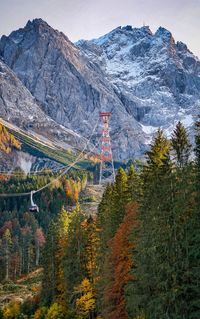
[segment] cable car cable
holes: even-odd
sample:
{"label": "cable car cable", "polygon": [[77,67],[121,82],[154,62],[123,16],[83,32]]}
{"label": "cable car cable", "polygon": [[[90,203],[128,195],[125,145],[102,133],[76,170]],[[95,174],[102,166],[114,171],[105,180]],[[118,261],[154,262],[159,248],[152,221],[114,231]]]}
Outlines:
{"label": "cable car cable", "polygon": [[[32,191],[33,193],[37,193],[50,186],[54,181],[59,179],[68,172],[68,170],[75,166],[83,158],[87,155],[91,153],[96,146],[89,152],[85,154],[84,153],[88,145],[89,144],[99,122],[99,118],[95,125],[93,129],[89,139],[88,139],[86,144],[81,152],[78,156],[76,160],[73,163],[66,167],[66,169],[59,175],[51,181],[43,186],[36,190],[28,191],[30,192],[18,193],[4,193],[0,194],[0,197],[15,197],[26,196],[31,195]],[[82,153],[84,155],[85,156],[81,157]]]}

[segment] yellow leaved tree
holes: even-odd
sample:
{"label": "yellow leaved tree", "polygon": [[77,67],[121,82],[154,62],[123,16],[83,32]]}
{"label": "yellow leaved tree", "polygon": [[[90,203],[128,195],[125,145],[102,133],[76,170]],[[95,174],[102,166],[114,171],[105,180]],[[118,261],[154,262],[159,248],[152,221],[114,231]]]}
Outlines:
{"label": "yellow leaved tree", "polygon": [[3,318],[6,319],[14,319],[18,317],[20,313],[20,307],[19,303],[18,303],[14,301],[11,302],[7,304],[3,307]]}
{"label": "yellow leaved tree", "polygon": [[84,278],[81,283],[76,289],[76,293],[79,295],[80,295],[76,300],[76,310],[79,319],[83,319],[94,318],[94,311],[96,306],[96,302],[94,292],[92,286],[92,285],[88,279],[86,278]]}

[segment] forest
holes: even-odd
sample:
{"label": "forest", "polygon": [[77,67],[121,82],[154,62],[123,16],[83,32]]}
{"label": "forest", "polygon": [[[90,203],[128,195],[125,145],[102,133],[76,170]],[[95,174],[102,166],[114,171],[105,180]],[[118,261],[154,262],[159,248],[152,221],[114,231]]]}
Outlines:
{"label": "forest", "polygon": [[21,144],[20,143],[13,135],[9,133],[5,127],[0,123],[0,151],[6,153],[4,154],[9,154],[13,148],[19,149],[21,148]]}
{"label": "forest", "polygon": [[[200,319],[200,119],[195,126],[195,139],[193,147],[184,125],[179,121],[169,140],[160,128],[156,133],[144,161],[133,163],[126,168],[118,168],[115,183],[106,185],[97,213],[93,215],[81,209],[80,196],[91,176],[85,171],[72,171],[43,192],[35,196],[35,200],[40,208],[40,212],[35,214],[28,212],[29,199],[25,197],[0,198],[0,297],[5,287],[14,285],[17,279],[28,274],[37,269],[42,269],[41,285],[30,298],[21,303],[13,300],[1,306],[0,318],[7,319],[31,318],[37,319]],[[21,175],[8,178],[1,177],[0,193],[25,191],[36,188],[54,177],[50,175],[42,176],[25,176]]]}

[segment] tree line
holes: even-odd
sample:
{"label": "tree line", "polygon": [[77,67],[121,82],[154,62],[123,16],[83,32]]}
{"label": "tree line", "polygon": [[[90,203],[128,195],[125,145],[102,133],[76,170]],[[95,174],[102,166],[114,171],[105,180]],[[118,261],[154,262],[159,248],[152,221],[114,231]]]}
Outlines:
{"label": "tree line", "polygon": [[200,279],[200,136],[200,121],[197,121],[195,129],[195,143],[194,156],[187,132],[179,121],[169,141],[161,129],[157,131],[146,155],[146,160],[139,167],[132,165],[126,170],[119,168],[115,183],[107,185],[98,209],[97,217],[89,216],[89,212],[83,212],[77,201],[74,211],[68,211],[65,205],[60,208],[59,213],[55,219],[49,222],[43,249],[43,274],[42,287],[39,297],[34,307],[19,310],[18,314],[37,319],[143,319],[191,319],[200,317]]}
{"label": "tree line", "polygon": [[[87,175],[84,171],[79,172],[74,171],[64,177],[60,181],[55,180],[50,188],[37,195],[34,199],[38,204],[40,211],[34,214],[29,212],[30,201],[30,197],[2,197],[0,201],[0,283],[4,284],[15,280],[22,275],[28,274],[39,266],[41,266],[44,245],[49,223],[56,218],[62,206],[71,206],[76,204],[78,195],[85,187],[87,182]],[[52,180],[57,175],[35,176],[24,176],[18,171],[16,176],[8,176],[0,182],[0,193],[15,193],[26,192],[40,187]]]}

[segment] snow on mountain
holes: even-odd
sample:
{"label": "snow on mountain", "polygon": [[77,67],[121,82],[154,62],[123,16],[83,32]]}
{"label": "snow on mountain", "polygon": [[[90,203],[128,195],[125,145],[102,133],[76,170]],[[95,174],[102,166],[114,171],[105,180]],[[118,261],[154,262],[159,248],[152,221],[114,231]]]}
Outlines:
{"label": "snow on mountain", "polygon": [[110,82],[115,86],[116,90],[124,103],[126,109],[141,125],[143,132],[152,135],[159,126],[167,131],[172,125],[172,130],[177,121],[180,120],[188,127],[192,126],[200,105],[200,61],[188,49],[186,45],[181,42],[175,42],[171,33],[167,30],[161,27],[153,34],[147,25],[141,28],[133,28],[129,26],[119,27],[102,37],[88,41],[81,40],[77,44],[87,57],[95,63],[98,63],[105,72]]}
{"label": "snow on mountain", "polygon": [[105,74],[99,66],[92,62],[75,46],[71,43],[65,35],[51,28],[47,23],[40,19],[36,19],[31,22],[29,21],[25,27],[11,33],[9,37],[3,36],[0,42],[0,54],[4,60],[12,69],[40,104],[44,112],[45,112],[58,123],[70,129],[78,131],[86,137],[90,136],[93,128],[99,116],[99,111],[107,110],[113,112],[111,124],[114,143],[114,152],[115,158],[124,159],[135,156],[139,156],[145,147],[143,134],[140,126],[136,120],[127,112],[121,99],[115,91],[115,87],[106,78]]}
{"label": "snow on mountain", "polygon": [[181,42],[175,42],[171,33],[167,30],[161,27],[153,34],[149,27],[135,28],[131,26],[119,27],[99,38],[87,41],[81,39],[74,46],[64,34],[51,28],[47,23],[40,19],[35,19],[23,28],[13,32],[8,37],[3,36],[0,41],[0,55],[35,98],[40,108],[49,116],[68,130],[75,130],[86,137],[90,135],[98,117],[99,111],[111,111],[113,114],[111,118],[111,131],[114,157],[121,160],[141,156],[147,148],[150,141],[157,128],[162,127],[168,135],[173,129],[177,121],[181,119],[191,132],[195,117],[199,111],[200,101],[200,61],[188,49],[186,45]]}

